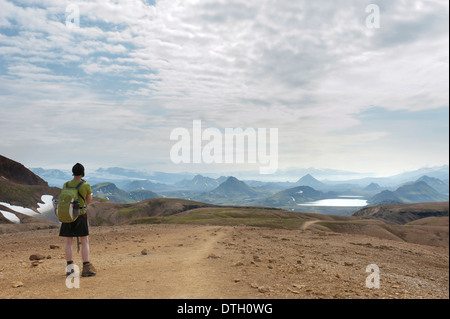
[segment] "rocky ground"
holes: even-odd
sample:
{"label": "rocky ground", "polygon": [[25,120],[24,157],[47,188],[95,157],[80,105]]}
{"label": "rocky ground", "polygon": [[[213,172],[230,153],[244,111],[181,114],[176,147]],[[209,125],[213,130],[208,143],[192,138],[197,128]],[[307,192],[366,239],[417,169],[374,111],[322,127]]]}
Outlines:
{"label": "rocky ground", "polygon": [[[91,260],[98,272],[96,277],[80,278],[79,288],[67,289],[65,272],[64,241],[58,235],[58,229],[50,229],[0,234],[0,298],[135,298],[166,299],[177,298],[306,299],[315,298],[449,298],[449,248],[420,245],[372,237],[319,231],[310,223],[301,230],[287,230],[234,226],[150,225],[91,227]],[[373,273],[366,272],[366,266],[376,263],[380,272],[380,288],[366,288],[366,278]],[[74,246],[74,261],[81,269],[81,257]],[[45,259],[30,260],[30,255],[41,255],[36,257]]]}

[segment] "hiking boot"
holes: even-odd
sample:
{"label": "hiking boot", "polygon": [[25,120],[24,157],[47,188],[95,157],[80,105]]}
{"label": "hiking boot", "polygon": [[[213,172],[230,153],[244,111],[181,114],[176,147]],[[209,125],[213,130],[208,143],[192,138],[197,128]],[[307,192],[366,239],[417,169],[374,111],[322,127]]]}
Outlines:
{"label": "hiking boot", "polygon": [[[75,273],[75,267],[77,267],[77,266],[72,263],[74,262],[71,262],[67,264],[66,269],[66,276],[68,276],[74,273]],[[78,267],[77,269],[78,274],[79,272]]]}
{"label": "hiking boot", "polygon": [[71,270],[66,272],[66,276],[68,276],[72,274],[73,272],[74,274],[74,270],[72,268]]}
{"label": "hiking boot", "polygon": [[96,270],[94,266],[90,263],[86,264],[83,264],[82,276],[84,277],[95,276],[96,274]]}

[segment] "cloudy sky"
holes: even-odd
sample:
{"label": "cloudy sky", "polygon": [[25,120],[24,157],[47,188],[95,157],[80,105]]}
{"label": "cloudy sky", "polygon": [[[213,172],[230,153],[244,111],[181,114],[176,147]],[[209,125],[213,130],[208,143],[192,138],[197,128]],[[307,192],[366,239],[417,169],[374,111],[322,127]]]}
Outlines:
{"label": "cloudy sky", "polygon": [[[224,132],[225,128],[278,128],[278,168],[301,167],[329,168],[388,175],[422,167],[448,164],[449,146],[449,2],[445,0],[303,0],[79,0],[0,0],[0,153],[29,167],[70,168],[77,160],[92,168],[116,166],[173,172],[182,171],[220,171],[226,169],[225,164],[173,164],[169,154],[175,142],[169,139],[174,128],[192,129],[193,120],[201,120],[203,128],[212,127]],[[245,164],[238,168],[256,170],[259,164]],[[368,10],[370,4],[375,4],[379,12]]]}

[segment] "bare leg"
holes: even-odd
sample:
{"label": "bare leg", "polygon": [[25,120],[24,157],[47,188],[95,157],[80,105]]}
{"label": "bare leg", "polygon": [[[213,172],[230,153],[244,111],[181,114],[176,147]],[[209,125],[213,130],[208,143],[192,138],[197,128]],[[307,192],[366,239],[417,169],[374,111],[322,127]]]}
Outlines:
{"label": "bare leg", "polygon": [[73,251],[72,247],[73,245],[73,237],[66,237],[65,251],[66,261],[73,261]]}
{"label": "bare leg", "polygon": [[96,271],[92,264],[89,260],[89,241],[88,236],[84,236],[86,237],[80,237],[81,245],[81,252],[83,263],[83,267],[82,276],[85,277],[94,276],[96,275]]}
{"label": "bare leg", "polygon": [[88,236],[83,236],[85,237],[80,237],[81,247],[81,251],[82,261],[84,262],[88,262],[89,260],[89,240]]}

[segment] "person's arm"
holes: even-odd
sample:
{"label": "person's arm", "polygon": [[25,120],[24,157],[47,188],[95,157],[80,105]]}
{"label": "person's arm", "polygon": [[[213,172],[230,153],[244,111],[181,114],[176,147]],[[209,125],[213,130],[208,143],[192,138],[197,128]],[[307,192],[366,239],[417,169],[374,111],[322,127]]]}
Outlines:
{"label": "person's arm", "polygon": [[92,193],[91,193],[87,195],[86,198],[86,203],[89,204],[92,202]]}
{"label": "person's arm", "polygon": [[87,187],[86,201],[86,205],[90,204],[92,201],[93,195],[92,197],[92,192],[91,187],[89,183],[86,183],[86,184],[88,188]]}

